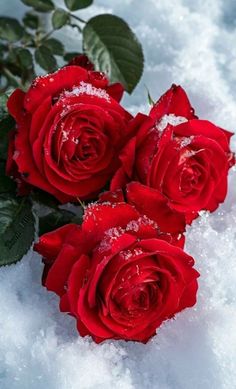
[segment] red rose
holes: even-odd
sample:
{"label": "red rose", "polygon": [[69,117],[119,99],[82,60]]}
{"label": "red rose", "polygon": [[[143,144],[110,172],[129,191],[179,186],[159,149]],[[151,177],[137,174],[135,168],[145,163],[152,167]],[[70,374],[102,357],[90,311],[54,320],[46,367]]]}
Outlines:
{"label": "red rose", "polygon": [[152,336],[163,321],[187,307],[192,307],[196,303],[197,282],[198,272],[193,269],[194,260],[180,248],[172,245],[161,238],[167,238],[159,233],[154,222],[139,213],[134,207],[122,202],[111,203],[106,202],[101,204],[93,204],[86,209],[82,226],[70,224],[55,231],[43,235],[35,246],[35,250],[43,255],[45,264],[44,283],[47,288],[57,293],[60,297],[60,309],[73,315],[77,320],[78,330],[82,336],[91,335],[96,342],[100,342],[106,339],[124,339],[145,342]]}
{"label": "red rose", "polygon": [[229,146],[231,133],[216,126],[208,121],[197,119],[186,95],[181,87],[172,86],[170,90],[166,92],[152,109],[149,116],[138,114],[130,124],[130,130],[134,135],[123,149],[120,155],[121,166],[113,178],[111,185],[112,190],[122,187],[129,181],[138,181],[156,191],[156,196],[164,196],[170,208],[185,215],[187,222],[191,222],[200,210],[206,210],[213,211],[218,207],[219,203],[224,201],[227,191],[227,177],[229,168],[234,162],[234,158]]}
{"label": "red rose", "polygon": [[[112,176],[118,167],[118,156],[128,137],[127,124],[131,117],[107,91],[108,80],[99,73],[87,70],[77,66],[67,66],[52,74],[37,78],[26,93],[18,89],[9,98],[8,107],[17,124],[17,133],[10,146],[14,153],[9,153],[8,167],[12,166],[12,159],[16,162],[18,173],[22,180],[52,194],[61,202],[74,201],[78,199],[89,199],[98,193]],[[10,168],[7,174],[14,174]]]}

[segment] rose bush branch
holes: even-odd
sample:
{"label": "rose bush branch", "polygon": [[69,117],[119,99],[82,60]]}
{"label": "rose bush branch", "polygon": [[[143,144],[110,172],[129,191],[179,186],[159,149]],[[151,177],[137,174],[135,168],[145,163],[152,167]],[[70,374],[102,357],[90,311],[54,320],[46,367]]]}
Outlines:
{"label": "rose bush branch", "polygon": [[[25,13],[21,21],[8,17],[0,17],[0,91],[5,92],[9,86],[27,89],[32,80],[36,76],[38,71],[36,65],[39,65],[41,69],[51,72],[58,68],[58,61],[66,63],[69,55],[66,51],[63,43],[52,35],[64,27],[77,29],[77,34],[83,34],[83,44],[78,43],[73,56],[77,55],[84,50],[90,59],[95,64],[96,70],[107,72],[111,81],[120,81],[128,92],[132,91],[141,77],[143,69],[143,57],[141,45],[127,24],[121,19],[113,15],[100,15],[87,21],[74,13],[91,5],[94,1],[87,1],[65,0],[65,8],[57,8],[51,0],[21,0],[24,4],[33,9]],[[49,15],[51,27],[48,32],[42,22],[42,17],[44,13]],[[118,44],[123,35],[126,39],[121,50]],[[100,56],[101,49],[105,55]],[[126,66],[121,65],[125,59]]]}

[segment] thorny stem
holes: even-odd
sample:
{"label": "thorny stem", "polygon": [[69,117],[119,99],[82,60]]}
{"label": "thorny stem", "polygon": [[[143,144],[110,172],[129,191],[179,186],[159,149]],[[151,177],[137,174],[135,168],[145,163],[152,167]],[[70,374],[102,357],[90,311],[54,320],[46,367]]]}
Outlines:
{"label": "thorny stem", "polygon": [[82,23],[86,24],[87,22],[79,17],[73,14],[70,14],[70,17],[74,18]]}

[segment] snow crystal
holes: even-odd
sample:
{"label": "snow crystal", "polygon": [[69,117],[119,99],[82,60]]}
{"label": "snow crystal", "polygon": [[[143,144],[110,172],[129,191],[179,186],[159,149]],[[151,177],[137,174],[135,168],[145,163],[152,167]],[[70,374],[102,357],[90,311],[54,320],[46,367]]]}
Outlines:
{"label": "snow crystal", "polygon": [[133,257],[136,256],[138,256],[142,254],[143,252],[144,251],[140,248],[135,248],[132,250],[122,250],[120,253],[121,257],[122,257],[126,260],[128,260]]}
{"label": "snow crystal", "polygon": [[[84,207],[84,212],[83,219],[86,220],[87,220],[88,217],[92,217],[95,220],[97,220],[98,215],[94,213],[94,211],[96,212],[102,208],[104,205],[104,207],[108,206],[112,208],[114,208],[118,206],[120,204],[116,203],[112,203],[107,201],[102,203],[92,202],[90,203]],[[99,217],[101,217],[101,212],[100,215]]]}
{"label": "snow crystal", "polygon": [[[39,255],[30,253],[18,264],[0,268],[0,389],[7,389],[119,389],[231,389],[236,388],[236,230],[236,169],[231,169],[229,189],[226,202],[213,214],[203,213],[186,232],[186,251],[196,259],[195,267],[200,271],[198,299],[197,305],[178,314],[175,319],[168,321],[158,329],[158,335],[145,345],[133,342],[109,341],[99,345],[94,344],[90,338],[81,338],[76,334],[74,318],[58,312],[58,297],[41,287],[42,266]],[[92,7],[80,11],[79,15],[87,20],[96,14],[109,12],[121,16],[134,28],[143,45],[145,54],[145,65],[144,76],[132,95],[124,99],[127,108],[131,107],[134,115],[137,111],[148,112],[149,108],[144,86],[146,84],[154,101],[174,83],[182,85],[187,90],[192,104],[201,118],[211,120],[220,126],[233,131],[236,123],[236,51],[235,0],[171,0],[167,1],[97,0]],[[0,14],[21,17],[24,9],[18,0],[0,2]],[[67,51],[73,51],[78,45],[78,35],[72,36],[73,30],[66,26],[59,35],[67,34]],[[236,136],[232,140],[236,150]]]}
{"label": "snow crystal", "polygon": [[121,236],[124,232],[124,229],[120,228],[122,227],[118,227],[116,228],[111,228],[105,232],[105,235],[112,239],[116,239]]}
{"label": "snow crystal", "polygon": [[140,223],[138,221],[134,220],[133,220],[129,222],[126,227],[126,231],[132,231],[136,232],[138,231],[140,227]]}
{"label": "snow crystal", "polygon": [[66,97],[75,96],[73,95],[78,96],[82,94],[90,95],[91,96],[95,96],[104,99],[108,102],[110,102],[110,97],[108,93],[103,89],[94,87],[92,84],[86,83],[82,81],[81,81],[79,86],[75,86],[71,91],[65,91],[64,94]]}
{"label": "snow crystal", "polygon": [[140,248],[135,248],[134,251],[135,256],[141,255],[143,252],[144,251]]}
{"label": "snow crystal", "polygon": [[62,141],[63,143],[67,141],[69,139],[68,135],[69,137],[69,135],[68,131],[62,130]]}
{"label": "snow crystal", "polygon": [[149,225],[157,229],[159,228],[157,223],[156,222],[152,220],[148,217],[146,215],[142,215],[138,220],[138,221],[140,224]]}
{"label": "snow crystal", "polygon": [[120,256],[124,258],[125,260],[129,260],[132,256],[133,258],[133,251],[129,250],[124,250],[126,251],[121,250],[123,251],[120,251]]}
{"label": "snow crystal", "polygon": [[191,143],[194,138],[193,136],[189,136],[191,137],[186,137],[182,138],[180,144],[181,148],[183,148],[187,146]]}
{"label": "snow crystal", "polygon": [[140,228],[141,225],[149,225],[153,227],[154,228],[158,229],[158,227],[157,223],[152,220],[145,215],[141,215],[137,220],[133,220],[128,223],[126,227],[126,231],[129,232],[129,231],[138,232]]}
{"label": "snow crystal", "polygon": [[169,124],[173,126],[176,126],[185,122],[187,122],[187,120],[185,117],[179,116],[175,116],[174,114],[170,114],[168,115],[164,115],[161,119],[157,124],[156,127],[159,130],[157,131],[163,132],[167,126]]}

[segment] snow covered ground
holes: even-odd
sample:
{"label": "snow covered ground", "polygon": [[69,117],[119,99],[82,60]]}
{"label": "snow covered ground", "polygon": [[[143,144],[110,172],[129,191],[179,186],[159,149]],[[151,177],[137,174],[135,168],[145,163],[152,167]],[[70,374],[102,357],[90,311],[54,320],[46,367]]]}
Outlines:
{"label": "snow covered ground", "polygon": [[[116,388],[129,389],[133,388],[168,389],[236,389],[236,184],[236,169],[231,173],[227,201],[212,215],[205,214],[188,229],[186,250],[196,258],[196,266],[201,274],[198,302],[195,308],[182,312],[173,320],[167,322],[158,330],[158,334],[146,345],[129,342],[106,342],[98,346],[89,339],[80,338],[76,333],[74,319],[58,313],[58,298],[42,288],[40,282],[42,267],[39,255],[30,253],[18,264],[0,269],[0,389],[83,389]],[[125,104],[135,112],[139,109],[145,110],[146,85],[155,99],[170,86],[171,82],[180,83],[187,90],[199,116],[212,120],[219,125],[233,131],[236,127],[236,8],[234,0],[95,0],[96,6],[82,13],[87,18],[93,14],[108,11],[121,16],[134,28],[144,47],[146,64],[143,78],[133,95],[125,97]],[[11,0],[11,11],[5,1],[1,3],[0,13],[12,13],[13,3],[18,6],[17,15],[21,15],[20,2]],[[236,141],[234,137],[234,151],[236,148]],[[71,30],[66,35],[71,37]]]}

